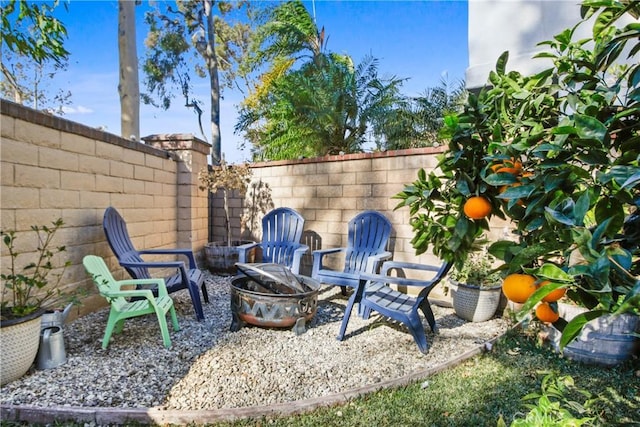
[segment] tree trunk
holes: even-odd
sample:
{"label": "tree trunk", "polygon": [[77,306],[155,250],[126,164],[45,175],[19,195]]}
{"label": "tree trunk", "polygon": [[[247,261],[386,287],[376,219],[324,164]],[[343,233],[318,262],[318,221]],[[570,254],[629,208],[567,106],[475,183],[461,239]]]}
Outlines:
{"label": "tree trunk", "polygon": [[121,111],[121,137],[128,139],[140,140],[140,126],[139,107],[140,99],[138,69],[138,61],[136,47],[135,2],[128,0],[119,0],[118,27],[119,68],[119,84],[118,89],[120,97]]}
{"label": "tree trunk", "polygon": [[217,58],[215,52],[215,32],[214,19],[211,0],[205,0],[205,13],[207,29],[206,52],[204,56],[209,75],[210,81],[211,109],[211,142],[212,146],[211,153],[213,164],[219,164],[221,159],[221,145],[220,122],[220,94]]}

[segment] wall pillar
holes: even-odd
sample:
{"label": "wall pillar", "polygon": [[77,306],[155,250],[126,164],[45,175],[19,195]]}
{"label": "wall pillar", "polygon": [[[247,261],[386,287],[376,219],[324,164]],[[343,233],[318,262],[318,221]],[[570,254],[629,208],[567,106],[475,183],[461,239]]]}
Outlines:
{"label": "wall pillar", "polygon": [[200,190],[198,176],[199,171],[208,166],[208,156],[210,152],[211,145],[191,134],[157,134],[141,138],[146,144],[156,148],[175,153],[179,159],[177,179],[177,192],[176,196],[177,206],[177,246],[191,248],[200,260],[203,256],[203,249],[208,240],[208,190]]}

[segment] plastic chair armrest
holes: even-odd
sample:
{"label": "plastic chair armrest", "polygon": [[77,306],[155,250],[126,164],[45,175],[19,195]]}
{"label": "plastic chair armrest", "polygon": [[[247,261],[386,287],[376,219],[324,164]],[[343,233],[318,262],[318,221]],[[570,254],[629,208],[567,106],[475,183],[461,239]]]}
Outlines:
{"label": "plastic chair armrest", "polygon": [[149,300],[153,300],[154,298],[152,291],[148,289],[143,289],[139,290],[129,290],[111,291],[104,293],[105,296],[110,297],[143,297]]}
{"label": "plastic chair armrest", "polygon": [[346,248],[342,247],[338,247],[340,248],[334,248],[324,249],[314,250],[313,253],[314,257],[317,254],[321,256],[328,254],[341,252],[346,250]]}
{"label": "plastic chair armrest", "polygon": [[158,296],[167,296],[168,292],[166,288],[166,284],[164,278],[151,278],[149,279],[129,279],[116,282],[119,287],[127,285],[157,285],[158,289]]}
{"label": "plastic chair armrest", "polygon": [[251,242],[253,243],[249,243],[242,245],[237,246],[238,256],[238,262],[241,263],[246,263],[247,261],[247,255],[248,251],[260,245],[260,244],[256,242]]}
{"label": "plastic chair armrest", "polygon": [[373,255],[368,257],[367,262],[366,273],[375,273],[378,268],[382,262],[386,260],[391,259],[392,255],[391,252],[386,251],[379,254]]}
{"label": "plastic chair armrest", "polygon": [[170,261],[148,262],[137,262],[121,261],[120,264],[123,267],[135,267],[158,268],[166,268],[170,267],[179,268],[184,268],[185,265],[183,261]]}
{"label": "plastic chair armrest", "polygon": [[309,251],[309,246],[304,244],[299,244],[292,245],[295,249],[294,248],[294,253],[299,253],[302,255],[303,255]]}
{"label": "plastic chair armrest", "polygon": [[386,261],[382,266],[380,273],[382,275],[387,275],[390,269],[405,269],[436,272],[440,270],[440,266],[431,265],[405,262],[393,261]]}
{"label": "plastic chair armrest", "polygon": [[161,255],[159,254],[168,255],[183,255],[188,259],[189,263],[189,269],[193,269],[198,268],[195,259],[192,249],[163,249],[146,249],[138,251],[139,254],[156,255]]}
{"label": "plastic chair armrest", "polygon": [[401,286],[426,287],[431,286],[434,282],[434,280],[424,280],[400,277],[379,274],[365,273],[361,273],[360,276],[360,280],[359,285],[363,281],[367,281],[378,282],[388,284],[393,284]]}

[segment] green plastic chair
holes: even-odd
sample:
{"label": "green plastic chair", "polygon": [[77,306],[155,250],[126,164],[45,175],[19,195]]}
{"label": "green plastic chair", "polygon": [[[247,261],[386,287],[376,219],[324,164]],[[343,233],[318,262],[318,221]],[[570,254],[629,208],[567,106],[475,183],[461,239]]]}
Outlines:
{"label": "green plastic chair", "polygon": [[[170,313],[174,330],[178,331],[179,327],[173,302],[167,291],[164,279],[160,278],[146,279],[135,279],[116,281],[112,275],[103,259],[98,256],[88,255],[83,258],[83,265],[98,287],[100,294],[108,300],[111,306],[109,317],[102,344],[103,349],[107,348],[112,333],[121,333],[125,319],[155,313],[159,322],[164,345],[168,349],[171,344],[166,318],[167,313]],[[158,290],[158,297],[154,297],[152,290],[148,289],[140,289],[122,290],[121,288],[128,285],[156,285]],[[130,297],[144,298],[129,302],[126,298]]]}

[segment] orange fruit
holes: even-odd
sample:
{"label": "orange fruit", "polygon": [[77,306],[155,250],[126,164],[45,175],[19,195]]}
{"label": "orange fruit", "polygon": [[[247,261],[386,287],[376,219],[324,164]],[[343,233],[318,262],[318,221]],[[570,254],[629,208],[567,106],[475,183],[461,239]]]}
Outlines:
{"label": "orange fruit", "polygon": [[[516,182],[514,183],[509,185],[505,185],[500,187],[499,192],[500,194],[507,190],[510,187],[517,187],[522,185],[522,183],[520,182]],[[523,203],[522,199],[518,199],[517,204],[521,206],[524,206],[524,201]]]}
{"label": "orange fruit", "polygon": [[[553,302],[557,301],[564,296],[566,292],[566,288],[559,288],[555,290],[546,295],[542,300],[542,301],[547,302]],[[544,281],[539,285],[542,286],[551,283],[550,281]]]}
{"label": "orange fruit", "polygon": [[552,323],[556,322],[559,318],[559,314],[553,310],[549,303],[545,302],[541,302],[536,308],[535,313],[537,318],[541,321],[547,323]]}
{"label": "orange fruit", "polygon": [[509,173],[515,175],[519,175],[522,171],[523,167],[521,162],[516,160],[508,160],[502,163],[498,163],[494,164],[490,167],[494,172],[499,173]]}
{"label": "orange fruit", "polygon": [[497,173],[509,173],[515,175],[517,175],[519,171],[517,168],[513,167],[509,167],[503,166],[505,167],[501,167],[496,170]]}
{"label": "orange fruit", "polygon": [[523,303],[534,293],[537,288],[535,284],[536,279],[533,276],[525,274],[514,273],[509,275],[504,279],[502,287],[503,292],[510,301],[517,303]]}
{"label": "orange fruit", "polygon": [[463,210],[466,216],[472,219],[482,219],[489,215],[492,211],[492,207],[490,202],[484,197],[480,196],[473,196],[468,199],[463,206]]}

